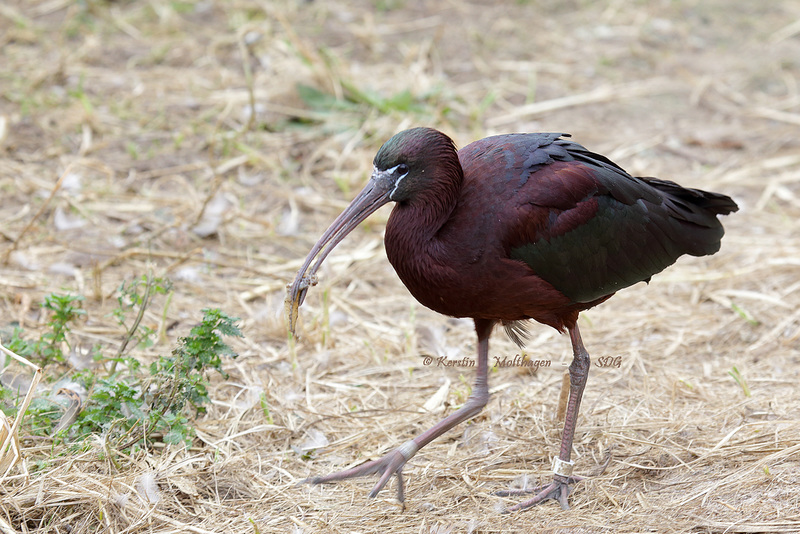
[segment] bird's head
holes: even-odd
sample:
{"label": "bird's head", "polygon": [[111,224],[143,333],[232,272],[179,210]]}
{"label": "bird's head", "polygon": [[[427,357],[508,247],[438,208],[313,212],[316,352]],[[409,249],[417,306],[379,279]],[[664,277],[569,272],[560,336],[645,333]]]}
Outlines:
{"label": "bird's head", "polygon": [[374,169],[371,180],[382,182],[388,190],[387,199],[401,203],[411,200],[430,188],[432,182],[440,172],[448,172],[447,167],[458,162],[455,146],[449,137],[435,129],[421,127],[402,131],[391,138],[379,149],[373,161]]}
{"label": "bird's head", "polygon": [[[433,184],[437,177],[455,173],[460,179],[461,169],[454,144],[448,136],[432,128],[413,128],[394,135],[378,151],[373,162],[374,168],[368,183],[331,225],[311,250],[288,291],[286,302],[286,311],[289,328],[293,334],[299,308],[309,287],[316,283],[315,273],[335,246],[359,224],[379,208],[391,201],[401,204],[412,203],[415,199],[425,203],[427,194],[436,194]],[[314,265],[309,271],[310,263],[316,258]]]}

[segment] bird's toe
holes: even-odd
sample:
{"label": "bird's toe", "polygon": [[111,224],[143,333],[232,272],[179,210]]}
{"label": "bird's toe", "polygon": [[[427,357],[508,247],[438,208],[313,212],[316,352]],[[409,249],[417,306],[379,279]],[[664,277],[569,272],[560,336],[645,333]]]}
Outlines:
{"label": "bird's toe", "polygon": [[349,479],[376,474],[381,474],[380,478],[368,495],[370,499],[376,497],[381,490],[385,487],[392,475],[397,475],[397,491],[398,501],[402,503],[404,499],[404,480],[402,474],[402,470],[407,460],[401,449],[395,449],[383,457],[377,460],[371,460],[353,468],[321,476],[308,477],[300,482],[314,485],[324,483],[336,482]]}
{"label": "bird's toe", "polygon": [[583,479],[585,477],[572,476],[568,477],[556,476],[550,484],[531,489],[511,490],[503,490],[494,492],[494,495],[503,496],[517,496],[535,493],[534,497],[528,500],[506,509],[503,513],[508,513],[526,509],[544,502],[550,499],[556,500],[560,505],[563,510],[569,510],[569,505],[568,498],[571,491],[571,485]]}

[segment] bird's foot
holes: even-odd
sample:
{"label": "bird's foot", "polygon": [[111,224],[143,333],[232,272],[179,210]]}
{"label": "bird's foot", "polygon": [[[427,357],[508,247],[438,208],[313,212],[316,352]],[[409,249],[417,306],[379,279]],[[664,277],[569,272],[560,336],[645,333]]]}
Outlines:
{"label": "bird's foot", "polygon": [[329,483],[378,473],[382,476],[367,496],[374,499],[380,491],[384,488],[393,474],[397,475],[397,498],[400,503],[404,503],[404,483],[402,470],[407,461],[416,454],[418,448],[415,441],[411,440],[390,452],[380,459],[369,461],[355,467],[327,475],[312,477],[303,480],[302,482],[313,484]]}
{"label": "bird's foot", "polygon": [[549,499],[557,500],[564,511],[569,509],[568,496],[571,490],[570,485],[584,479],[586,477],[554,475],[554,481],[545,486],[542,486],[531,489],[511,490],[503,490],[494,492],[494,495],[501,496],[517,496],[535,493],[534,497],[507,509],[504,513],[508,513],[526,509],[539,504]]}

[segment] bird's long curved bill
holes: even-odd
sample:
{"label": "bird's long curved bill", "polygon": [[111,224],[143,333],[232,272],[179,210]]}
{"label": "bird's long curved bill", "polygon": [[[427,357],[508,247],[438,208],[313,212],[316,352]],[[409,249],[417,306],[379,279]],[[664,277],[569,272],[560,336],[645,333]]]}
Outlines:
{"label": "bird's long curved bill", "polygon": [[[291,285],[287,287],[287,296],[285,302],[285,311],[288,323],[289,331],[294,334],[297,320],[299,307],[303,302],[309,287],[317,284],[316,272],[329,253],[359,224],[379,208],[390,201],[389,196],[395,185],[387,174],[375,171],[364,188],[335,220],[322,236],[309,253]],[[310,271],[309,267],[316,257],[316,261]]]}

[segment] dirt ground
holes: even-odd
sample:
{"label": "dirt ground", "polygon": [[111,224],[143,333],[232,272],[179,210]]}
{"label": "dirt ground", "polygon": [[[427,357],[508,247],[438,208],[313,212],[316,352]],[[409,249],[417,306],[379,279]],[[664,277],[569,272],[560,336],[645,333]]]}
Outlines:
{"label": "dirt ground", "polygon": [[[25,471],[19,465],[0,487],[0,529],[3,533],[412,532],[800,532],[800,178],[800,3],[792,1],[709,0],[514,2],[171,0],[14,0],[0,4],[0,257],[0,307],[3,327],[17,322],[34,335],[46,322],[37,304],[55,290],[84,295],[87,318],[71,333],[73,345],[115,351],[124,333],[110,315],[119,284],[149,271],[174,280],[170,306],[149,311],[144,321],[156,329],[168,324],[166,340],[135,353],[144,361],[169,352],[211,306],[238,317],[246,338],[232,342],[240,358],[224,360],[229,379],[213,379],[213,407],[198,422],[192,448],[158,447],[109,461],[101,437],[82,452],[20,434]],[[382,233],[390,208],[380,210],[333,252],[300,312],[300,340],[289,344],[283,314],[285,288],[316,239],[366,181],[375,150],[396,131],[419,124],[438,127],[462,145],[493,133],[559,130],[637,175],[655,176],[733,196],[742,209],[723,221],[727,232],[718,255],[682,259],[672,268],[581,315],[584,343],[595,360],[612,357],[620,366],[592,367],[575,440],[576,472],[589,477],[575,487],[568,512],[551,502],[522,513],[499,514],[516,499],[496,497],[493,491],[548,481],[562,431],[555,415],[569,340],[537,324],[525,352],[552,365],[538,369],[496,368],[490,376],[493,398],[482,414],[421,450],[406,469],[406,510],[396,502],[394,481],[375,500],[366,500],[375,478],[311,487],[297,482],[383,455],[461,406],[470,392],[473,370],[430,363],[424,356],[473,357],[476,339],[470,323],[438,316],[414,302],[384,257]],[[490,355],[511,358],[520,350],[496,331]],[[46,367],[43,395],[66,370]],[[736,368],[751,395],[730,373]]]}

